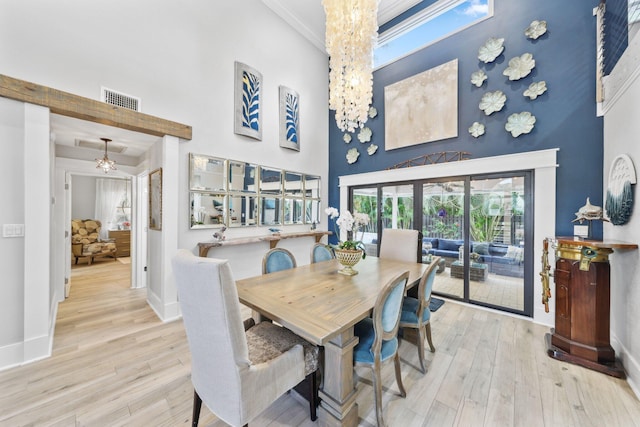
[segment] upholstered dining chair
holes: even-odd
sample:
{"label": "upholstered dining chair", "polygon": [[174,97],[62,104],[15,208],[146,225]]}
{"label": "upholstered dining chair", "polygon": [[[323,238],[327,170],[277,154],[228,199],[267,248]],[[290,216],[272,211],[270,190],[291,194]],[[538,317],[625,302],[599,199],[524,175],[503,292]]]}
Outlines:
{"label": "upholstered dining chair", "polygon": [[264,255],[262,263],[262,273],[265,274],[279,271],[287,269],[295,268],[297,264],[294,255],[286,249],[282,248],[273,248]]}
{"label": "upholstered dining chair", "polygon": [[311,263],[326,261],[330,260],[335,258],[335,253],[324,244],[319,242],[313,245],[311,251]]}
{"label": "upholstered dining chair", "polygon": [[[219,418],[232,426],[246,425],[272,404],[275,400],[309,376],[315,377],[318,366],[318,349],[284,328],[270,323],[261,323],[251,327],[245,333],[245,327],[251,326],[252,322],[242,323],[240,312],[240,305],[234,279],[227,261],[201,257],[197,257],[189,251],[183,249],[173,258],[172,263],[182,315],[191,354],[192,366],[191,378],[194,387],[193,426],[197,426],[202,402]],[[318,400],[317,395],[310,397],[313,420]]]}
{"label": "upholstered dining chair", "polygon": [[421,262],[422,255],[421,252],[422,247],[421,242],[421,234],[418,230],[400,229],[395,229],[387,228],[382,231],[379,256],[381,258],[391,259],[410,262]]}
{"label": "upholstered dining chair", "polygon": [[372,317],[363,319],[355,325],[354,333],[360,339],[354,350],[354,362],[356,366],[368,366],[372,370],[376,417],[378,426],[385,426],[382,411],[381,363],[394,359],[396,380],[402,397],[407,397],[402,381],[398,351],[398,340],[397,335],[399,328],[400,313],[405,289],[410,272],[404,272],[391,280],[386,284],[378,296],[373,309]]}
{"label": "upholstered dining chair", "polygon": [[430,303],[433,284],[439,263],[440,257],[434,257],[427,270],[423,273],[418,286],[417,297],[406,296],[403,301],[400,322],[400,328],[410,328],[417,329],[419,338],[417,343],[419,359],[422,373],[426,373],[424,358],[424,354],[425,336],[431,352],[435,352],[435,348],[432,342],[431,332],[430,313],[429,307]]}

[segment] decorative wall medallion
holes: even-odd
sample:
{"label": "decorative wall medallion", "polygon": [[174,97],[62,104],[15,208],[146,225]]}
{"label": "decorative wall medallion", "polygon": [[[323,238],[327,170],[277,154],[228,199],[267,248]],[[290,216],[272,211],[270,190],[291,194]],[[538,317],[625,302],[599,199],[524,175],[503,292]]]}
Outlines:
{"label": "decorative wall medallion", "polygon": [[625,154],[621,154],[614,159],[611,166],[605,204],[606,214],[613,225],[621,225],[625,224],[629,221],[633,207],[633,190],[631,185],[636,184],[636,175],[634,165],[630,157]]}
{"label": "decorative wall medallion", "polygon": [[372,155],[377,151],[378,147],[376,144],[372,144],[367,147],[367,152],[370,156]]}
{"label": "decorative wall medallion", "polygon": [[484,124],[478,122],[474,122],[471,127],[469,127],[468,131],[473,137],[477,138],[485,133],[485,128]]}
{"label": "decorative wall medallion", "polygon": [[506,101],[506,97],[502,91],[498,90],[492,92],[488,92],[484,94],[479,104],[479,108],[484,111],[485,115],[489,115],[502,109]]}
{"label": "decorative wall medallion", "polygon": [[347,144],[348,144],[352,141],[352,137],[349,133],[345,133],[343,136],[343,141]]}
{"label": "decorative wall medallion", "polygon": [[519,113],[515,113],[509,116],[507,123],[505,125],[505,129],[512,134],[514,138],[519,136],[522,134],[527,134],[533,129],[536,119],[530,112],[523,112]]}
{"label": "decorative wall medallion", "polygon": [[347,151],[346,157],[348,164],[352,164],[356,162],[360,154],[358,150],[356,148],[352,148]]}
{"label": "decorative wall medallion", "polygon": [[536,99],[539,96],[543,94],[547,89],[545,80],[540,82],[534,82],[529,85],[528,89],[523,92],[523,95],[528,97],[532,100]]}
{"label": "decorative wall medallion", "polygon": [[368,114],[370,118],[374,118],[376,117],[378,113],[376,108],[372,106],[371,106]]}
{"label": "decorative wall medallion", "polygon": [[372,132],[370,128],[366,127],[363,127],[358,134],[358,138],[361,143],[365,143],[370,141],[371,140]]}
{"label": "decorative wall medallion", "polygon": [[543,20],[539,21],[535,19],[524,32],[525,36],[530,39],[537,39],[541,36],[546,33],[547,29],[547,23]]}
{"label": "decorative wall medallion", "polygon": [[477,87],[481,87],[484,81],[488,78],[484,71],[482,70],[478,70],[471,74],[471,83]]}
{"label": "decorative wall medallion", "polygon": [[535,61],[531,53],[526,53],[518,57],[515,57],[510,60],[507,68],[503,71],[503,75],[508,76],[510,80],[518,80],[522,78],[527,76],[535,66]]}
{"label": "decorative wall medallion", "polygon": [[489,38],[484,45],[479,48],[478,58],[485,63],[489,63],[494,61],[502,52],[504,49],[503,42],[504,44],[504,38]]}

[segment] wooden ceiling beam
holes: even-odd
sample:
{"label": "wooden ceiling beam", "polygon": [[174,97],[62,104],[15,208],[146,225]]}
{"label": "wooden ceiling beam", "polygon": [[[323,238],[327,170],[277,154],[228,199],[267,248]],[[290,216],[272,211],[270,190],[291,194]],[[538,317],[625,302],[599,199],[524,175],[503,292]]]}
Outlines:
{"label": "wooden ceiling beam", "polygon": [[188,140],[192,140],[192,130],[191,126],[163,119],[73,94],[0,74],[0,96],[15,100],[29,103],[46,107],[53,113],[147,134],[161,137],[169,135]]}

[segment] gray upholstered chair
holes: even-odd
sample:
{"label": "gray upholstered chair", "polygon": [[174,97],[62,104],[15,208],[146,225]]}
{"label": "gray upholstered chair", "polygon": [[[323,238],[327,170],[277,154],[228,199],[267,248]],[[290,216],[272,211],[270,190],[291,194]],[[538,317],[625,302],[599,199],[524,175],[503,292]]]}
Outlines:
{"label": "gray upholstered chair", "polygon": [[410,272],[405,272],[394,278],[386,284],[377,298],[371,318],[366,318],[356,324],[354,330],[355,335],[360,339],[354,350],[354,362],[356,366],[368,366],[372,369],[376,416],[378,426],[384,426],[382,410],[381,364],[390,360],[394,360],[396,380],[402,397],[407,396],[402,382],[398,350],[398,335],[401,308],[405,289]]}
{"label": "gray upholstered chair", "polygon": [[379,256],[381,258],[391,259],[410,262],[421,262],[421,234],[418,230],[400,229],[395,229],[387,228],[382,231]]}
{"label": "gray upholstered chair", "polygon": [[[240,304],[231,270],[226,260],[198,257],[186,250],[180,250],[172,261],[181,310],[192,359],[192,381],[194,388],[193,426],[197,426],[202,402],[220,419],[233,426],[246,425],[273,403],[276,399],[310,375],[314,375],[318,367],[318,348],[309,344],[286,329],[269,323],[262,323],[252,327],[246,331],[240,313]],[[316,395],[312,404],[314,412],[318,402]]]}
{"label": "gray upholstered chair", "polygon": [[435,352],[435,348],[432,342],[430,318],[430,311],[429,307],[430,303],[433,284],[438,267],[440,257],[434,257],[428,268],[421,278],[418,286],[417,297],[408,296],[404,298],[400,322],[400,328],[410,328],[417,329],[419,337],[417,345],[420,365],[422,373],[426,373],[424,358],[424,354],[425,336],[429,345],[431,352]]}
{"label": "gray upholstered chair", "polygon": [[318,242],[313,245],[311,250],[311,254],[310,258],[312,263],[327,261],[335,258],[334,252],[326,245],[322,243]]}
{"label": "gray upholstered chair", "polygon": [[265,274],[279,271],[287,269],[295,268],[297,264],[295,258],[291,252],[283,248],[273,248],[264,255],[262,263],[262,273]]}

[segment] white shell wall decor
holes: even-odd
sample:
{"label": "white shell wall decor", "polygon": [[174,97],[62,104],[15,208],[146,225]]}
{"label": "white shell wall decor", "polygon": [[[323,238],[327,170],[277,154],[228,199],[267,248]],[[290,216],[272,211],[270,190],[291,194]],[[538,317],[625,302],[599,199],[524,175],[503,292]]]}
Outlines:
{"label": "white shell wall decor", "polygon": [[366,127],[363,127],[358,134],[358,138],[361,143],[365,143],[371,141],[372,132],[370,128]]}
{"label": "white shell wall decor", "polygon": [[378,113],[377,109],[373,106],[371,106],[368,114],[370,118],[374,118],[376,117]]}
{"label": "white shell wall decor", "polygon": [[375,144],[370,144],[367,149],[367,152],[370,156],[377,152],[378,146]]}
{"label": "white shell wall decor", "polygon": [[488,78],[486,74],[483,70],[479,70],[474,72],[471,74],[471,83],[477,87],[481,87],[484,81]]}
{"label": "white shell wall decor", "polygon": [[506,101],[506,96],[501,90],[497,90],[492,92],[488,92],[484,94],[479,104],[479,107],[487,116],[502,109]]}
{"label": "white shell wall decor", "polygon": [[542,81],[538,82],[534,82],[529,85],[528,89],[523,92],[523,95],[528,97],[532,100],[533,100],[547,91],[546,83],[545,81]]}
{"label": "white shell wall decor", "polygon": [[518,56],[511,59],[507,68],[503,71],[503,75],[508,76],[509,80],[518,80],[529,75],[531,71],[535,66],[535,61],[531,53],[525,53],[518,57]]}
{"label": "white shell wall decor", "polygon": [[542,20],[535,20],[531,22],[531,23],[524,33],[526,37],[533,40],[537,39],[541,36],[546,33],[547,29],[547,25],[546,21]]}
{"label": "white shell wall decor", "polygon": [[632,213],[634,200],[633,195],[634,191],[632,187],[637,181],[635,169],[633,162],[627,154],[620,154],[612,162],[609,176],[609,180],[605,203],[605,210],[610,222],[614,225],[623,225],[628,222]]}
{"label": "white shell wall decor", "polygon": [[468,131],[473,137],[477,138],[485,133],[485,128],[484,124],[478,122],[474,122],[471,127],[469,127]]}
{"label": "white shell wall decor", "polygon": [[487,40],[484,45],[479,48],[478,59],[486,63],[492,62],[501,54],[504,49],[503,42],[504,44],[504,38],[494,38],[492,37]]}
{"label": "white shell wall decor", "polygon": [[349,144],[352,140],[352,138],[350,134],[349,133],[345,133],[343,136],[343,141],[347,144]]}
{"label": "white shell wall decor", "polygon": [[352,148],[347,151],[346,157],[348,164],[352,164],[356,162],[360,154],[358,150],[356,148]]}
{"label": "white shell wall decor", "polygon": [[507,122],[505,126],[506,131],[510,132],[514,138],[519,136],[522,134],[527,134],[533,129],[536,119],[530,112],[523,112],[519,113],[515,113],[509,116]]}

